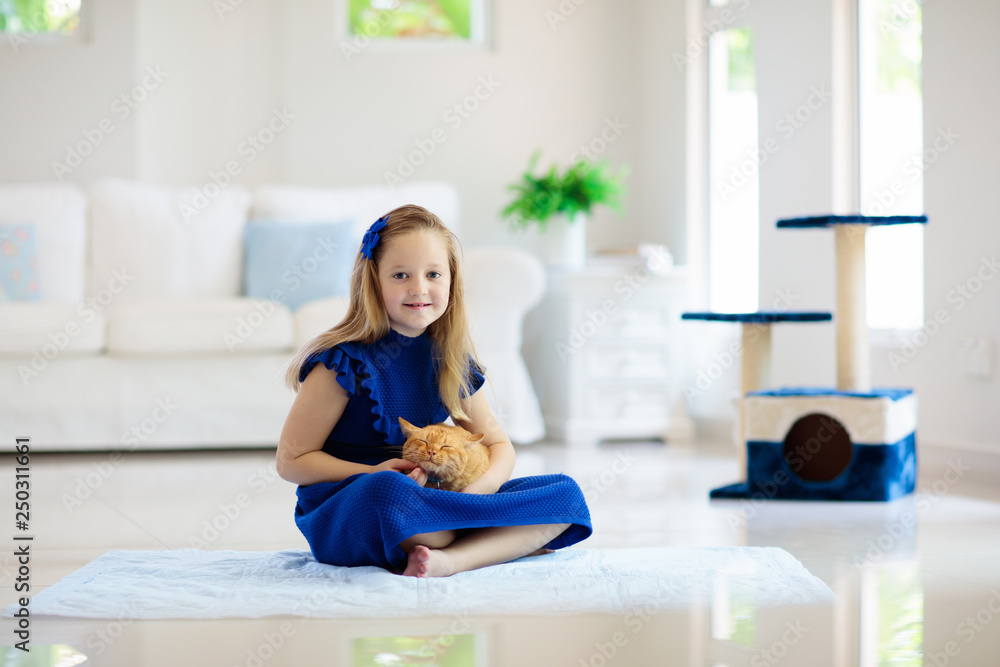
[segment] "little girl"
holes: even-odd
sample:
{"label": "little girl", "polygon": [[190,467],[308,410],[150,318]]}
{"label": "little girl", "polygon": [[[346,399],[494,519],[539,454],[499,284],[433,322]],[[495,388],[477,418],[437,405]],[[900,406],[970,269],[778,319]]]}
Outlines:
{"label": "little girl", "polygon": [[[284,426],[277,451],[277,469],[282,478],[299,485],[295,519],[318,561],[339,566],[375,565],[416,577],[444,576],[574,544],[591,535],[590,515],[579,486],[564,474],[509,479],[514,463],[514,448],[498,424],[481,390],[485,378],[476,362],[467,324],[457,240],[435,215],[416,205],[397,208],[373,224],[366,233],[352,271],[349,311],[340,323],[312,340],[293,359],[286,380],[298,392]],[[399,416],[420,427],[449,418],[471,432],[485,434],[483,442],[490,447],[490,466],[484,475],[460,493],[425,487],[428,477],[416,464],[397,457],[405,440],[398,423]]]}

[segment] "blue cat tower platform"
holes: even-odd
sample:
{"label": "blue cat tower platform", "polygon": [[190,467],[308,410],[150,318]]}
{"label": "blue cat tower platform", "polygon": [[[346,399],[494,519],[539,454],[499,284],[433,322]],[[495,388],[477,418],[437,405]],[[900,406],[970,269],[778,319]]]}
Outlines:
{"label": "blue cat tower platform", "polygon": [[[815,322],[832,320],[830,313],[767,311],[759,313],[684,313],[681,319],[743,322],[744,332],[739,429],[742,468],[745,459],[745,477],[737,483],[712,490],[711,499],[738,498],[843,501],[889,501],[913,492],[917,474],[916,443],[917,400],[910,389],[872,389],[870,381],[870,353],[866,318],[865,235],[870,225],[927,224],[927,216],[829,215],[778,220],[778,229],[833,228],[835,232],[837,275],[837,388],[765,388],[770,362],[769,325],[774,322]],[[756,341],[748,341],[752,324],[758,327],[756,338],[766,338],[766,350]]]}
{"label": "blue cat tower platform", "polygon": [[812,311],[759,311],[746,313],[688,312],[681,315],[683,320],[693,320],[742,323],[741,347],[742,351],[741,366],[741,395],[747,392],[766,388],[769,383],[769,375],[771,352],[771,325],[778,323],[801,323],[824,322],[832,320],[832,314],[828,312]]}
{"label": "blue cat tower platform", "polygon": [[925,224],[929,221],[926,215],[910,216],[875,216],[853,215],[827,215],[819,216],[781,219],[776,222],[777,228],[828,228],[838,225],[856,225],[877,226],[907,224]]}
{"label": "blue cat tower platform", "polygon": [[768,324],[782,322],[812,322],[831,321],[833,317],[830,312],[808,311],[759,311],[750,313],[726,313],[704,312],[690,312],[682,314],[682,319],[691,320],[734,322],[753,324]]}

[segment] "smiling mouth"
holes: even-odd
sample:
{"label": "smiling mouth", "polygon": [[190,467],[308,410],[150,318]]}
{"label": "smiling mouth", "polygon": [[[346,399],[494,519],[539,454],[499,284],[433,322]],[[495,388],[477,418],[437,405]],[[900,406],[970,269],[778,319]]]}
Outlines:
{"label": "smiling mouth", "polygon": [[415,309],[419,309],[427,307],[432,304],[426,303],[413,303],[411,304],[404,304],[405,307]]}

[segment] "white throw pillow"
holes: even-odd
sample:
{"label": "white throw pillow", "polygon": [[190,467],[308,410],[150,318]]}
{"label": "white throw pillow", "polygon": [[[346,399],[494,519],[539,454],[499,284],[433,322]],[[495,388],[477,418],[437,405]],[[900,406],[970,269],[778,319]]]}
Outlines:
{"label": "white throw pillow", "polygon": [[210,200],[194,188],[168,188],[115,179],[100,181],[91,188],[92,249],[91,294],[114,293],[114,302],[110,306],[150,299],[236,297],[241,293],[242,267],[242,237],[251,199],[245,189],[229,185]]}
{"label": "white throw pillow", "polygon": [[77,303],[84,297],[86,245],[86,198],[78,186],[67,184],[24,184],[20,185],[0,185],[0,224],[25,224],[34,226],[38,263],[37,271],[42,301]]}

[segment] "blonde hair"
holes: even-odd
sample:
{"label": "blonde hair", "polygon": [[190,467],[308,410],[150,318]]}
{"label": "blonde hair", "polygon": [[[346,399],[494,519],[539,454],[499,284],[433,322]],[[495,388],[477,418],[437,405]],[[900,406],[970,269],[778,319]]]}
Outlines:
{"label": "blonde hair", "polygon": [[472,395],[470,364],[476,357],[468,327],[465,304],[464,285],[459,269],[461,247],[457,238],[433,213],[417,205],[405,205],[389,212],[386,226],[379,232],[380,240],[369,260],[359,252],[355,260],[350,283],[350,301],[347,313],[341,322],[307,342],[290,362],[286,375],[286,383],[295,391],[299,390],[301,369],[310,356],[345,342],[372,344],[387,335],[391,329],[382,296],[377,266],[387,242],[410,233],[423,232],[435,235],[443,244],[447,252],[450,274],[450,292],[448,304],[442,316],[428,326],[426,332],[431,340],[437,368],[437,382],[442,401],[453,417],[468,420],[468,415],[461,409],[460,398]]}

